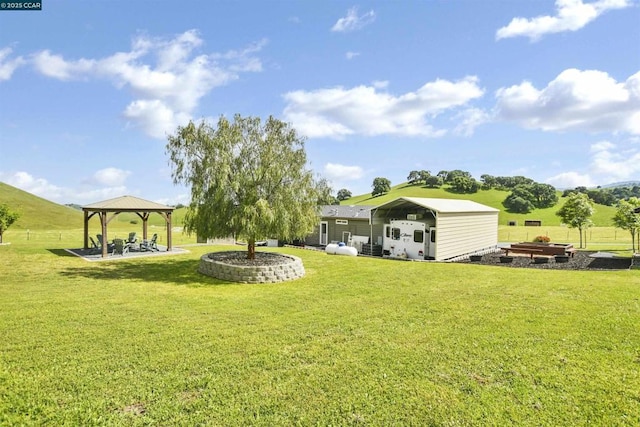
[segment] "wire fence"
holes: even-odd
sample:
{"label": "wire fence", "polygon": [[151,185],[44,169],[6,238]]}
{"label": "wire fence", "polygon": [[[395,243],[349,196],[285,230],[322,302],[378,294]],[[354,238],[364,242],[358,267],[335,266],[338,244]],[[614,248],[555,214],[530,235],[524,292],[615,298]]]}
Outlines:
{"label": "wire fence", "polygon": [[[71,248],[82,247],[84,243],[84,232],[82,229],[74,230],[28,230],[7,230],[3,236],[3,241],[7,243],[18,244],[31,244],[56,243],[65,247]],[[187,244],[196,243],[196,236],[188,236],[181,232],[172,232],[172,244]],[[148,238],[157,233],[158,235],[157,242],[164,245],[166,241],[166,229],[157,227],[148,229]],[[118,238],[127,239],[130,232],[119,230],[115,230],[108,233],[108,241]],[[88,235],[95,239],[99,231],[90,230]],[[142,232],[138,232],[138,239],[142,239]]]}
{"label": "wire fence", "polygon": [[[580,240],[580,231],[577,229],[559,226],[551,227],[500,226],[499,231],[499,240],[505,242],[531,242],[538,236],[545,236],[549,238],[551,242],[579,244]],[[594,245],[605,245],[627,247],[631,249],[632,241],[632,237],[629,231],[613,227],[592,227],[582,231],[582,242],[583,246]],[[636,237],[636,246],[637,248],[638,237]]]}

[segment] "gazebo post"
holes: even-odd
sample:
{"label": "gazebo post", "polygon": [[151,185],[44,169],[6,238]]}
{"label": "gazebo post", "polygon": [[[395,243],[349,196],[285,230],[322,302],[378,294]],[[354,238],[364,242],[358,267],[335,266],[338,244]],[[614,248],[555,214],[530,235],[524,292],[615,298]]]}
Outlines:
{"label": "gazebo post", "polygon": [[149,212],[144,212],[142,216],[143,222],[143,240],[148,240],[148,224]]}
{"label": "gazebo post", "polygon": [[83,213],[84,213],[84,247],[83,245],[84,250],[87,250],[88,248],[88,222],[89,220],[88,215],[88,211],[85,210]]}
{"label": "gazebo post", "polygon": [[167,218],[166,216],[167,224],[167,251],[171,251],[172,249],[172,216],[171,212],[167,212]]}
{"label": "gazebo post", "polygon": [[106,220],[107,216],[107,212],[102,212],[101,211],[100,216],[102,235],[102,256],[103,258],[107,256],[108,243],[107,232],[107,222]]}

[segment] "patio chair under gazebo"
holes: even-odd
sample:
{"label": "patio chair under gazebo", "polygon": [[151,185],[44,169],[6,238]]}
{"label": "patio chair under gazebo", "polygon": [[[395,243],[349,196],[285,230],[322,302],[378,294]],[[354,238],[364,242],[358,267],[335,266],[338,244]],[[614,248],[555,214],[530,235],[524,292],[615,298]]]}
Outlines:
{"label": "patio chair under gazebo", "polygon": [[[84,217],[84,249],[89,249],[89,221],[94,215],[98,215],[100,220],[102,237],[104,242],[108,242],[107,235],[107,226],[109,222],[119,214],[123,212],[132,212],[139,216],[143,222],[143,240],[148,240],[148,219],[151,213],[157,213],[163,217],[166,222],[167,238],[167,251],[172,251],[172,225],[171,218],[174,208],[132,196],[124,196],[107,200],[91,204],[83,207]],[[108,253],[107,244],[102,244],[102,257],[106,257]]]}

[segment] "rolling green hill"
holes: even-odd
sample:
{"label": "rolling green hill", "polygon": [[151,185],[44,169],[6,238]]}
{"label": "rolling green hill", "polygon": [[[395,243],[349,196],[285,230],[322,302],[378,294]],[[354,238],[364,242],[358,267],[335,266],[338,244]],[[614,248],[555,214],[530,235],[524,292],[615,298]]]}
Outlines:
{"label": "rolling green hill", "polygon": [[[369,194],[355,196],[342,202],[342,204],[378,205],[399,197],[417,197],[466,199],[475,201],[500,210],[499,223],[506,226],[509,221],[517,221],[519,225],[523,225],[526,219],[541,220],[543,224],[549,226],[560,225],[560,219],[554,214],[562,205],[566,199],[561,198],[558,204],[551,208],[535,210],[528,214],[514,214],[505,211],[502,202],[510,192],[495,190],[482,190],[474,194],[461,194],[453,193],[444,188],[435,189],[404,183],[393,187],[389,193],[374,198]],[[20,218],[10,229],[58,230],[83,227],[82,211],[63,205],[57,204],[24,191],[0,182],[0,203],[7,203],[11,209],[20,212]],[[592,218],[596,226],[604,227],[613,225],[611,220],[616,208],[602,205],[596,205],[596,212]],[[116,224],[125,227],[133,221],[141,222],[135,214],[124,213],[115,218]],[[177,209],[173,215],[173,226],[182,226],[185,209]],[[164,220],[158,215],[150,215],[149,225],[164,226]]]}
{"label": "rolling green hill", "polygon": [[11,226],[10,230],[17,229],[23,229],[54,230],[83,227],[83,213],[70,207],[57,204],[14,187],[0,182],[0,204],[7,204],[12,211],[16,211],[20,214],[20,218]]}
{"label": "rolling green hill", "polygon": [[[21,217],[11,226],[10,230],[22,229],[41,230],[58,230],[83,228],[83,212],[70,206],[61,205],[39,197],[4,183],[0,182],[0,204],[7,204],[11,210],[19,212]],[[111,226],[126,228],[133,220],[138,224],[143,223],[135,213],[124,213],[117,216]],[[177,227],[182,226],[186,209],[182,208],[174,211],[172,218],[173,225]],[[164,227],[165,221],[160,215],[152,214],[149,218],[149,226],[155,226]],[[92,219],[90,224],[94,225],[97,220]]]}
{"label": "rolling green hill", "polygon": [[[544,209],[537,209],[527,214],[519,214],[506,212],[502,203],[509,193],[508,191],[494,190],[481,190],[474,194],[464,194],[452,193],[445,187],[433,189],[417,185],[411,185],[403,183],[392,187],[390,192],[378,197],[373,197],[369,194],[357,195],[342,202],[346,205],[379,205],[399,197],[414,197],[460,199],[471,200],[500,210],[499,219],[499,225],[507,225],[509,221],[517,221],[518,225],[524,225],[524,220],[541,220],[543,225],[552,226],[560,226],[560,218],[555,214],[564,203],[566,199],[560,197],[562,193],[558,191],[559,201],[556,206]],[[612,218],[615,212],[615,207],[600,205],[595,205],[596,212],[592,218],[595,226],[612,226]]]}

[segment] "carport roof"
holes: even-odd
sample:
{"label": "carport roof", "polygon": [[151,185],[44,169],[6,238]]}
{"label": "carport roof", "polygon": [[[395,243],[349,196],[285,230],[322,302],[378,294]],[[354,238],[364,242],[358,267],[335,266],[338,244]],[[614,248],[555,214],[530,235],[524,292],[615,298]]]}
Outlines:
{"label": "carport roof", "polygon": [[426,198],[406,197],[401,197],[375,207],[374,210],[395,208],[412,204],[429,209],[438,213],[463,213],[486,212],[499,212],[499,210],[470,200],[456,199]]}

